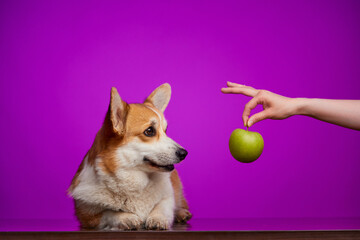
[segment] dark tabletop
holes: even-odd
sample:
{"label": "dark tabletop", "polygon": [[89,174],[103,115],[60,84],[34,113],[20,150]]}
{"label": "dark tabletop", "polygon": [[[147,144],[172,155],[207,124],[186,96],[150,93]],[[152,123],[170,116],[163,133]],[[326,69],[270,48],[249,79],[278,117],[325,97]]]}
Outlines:
{"label": "dark tabletop", "polygon": [[[194,218],[187,224],[175,224],[171,231],[274,231],[315,230],[360,230],[360,218],[249,218],[227,219],[200,219]],[[13,219],[11,220],[0,220],[0,231],[4,232],[5,231],[80,231],[79,225],[77,221],[73,219],[26,219],[18,220]]]}

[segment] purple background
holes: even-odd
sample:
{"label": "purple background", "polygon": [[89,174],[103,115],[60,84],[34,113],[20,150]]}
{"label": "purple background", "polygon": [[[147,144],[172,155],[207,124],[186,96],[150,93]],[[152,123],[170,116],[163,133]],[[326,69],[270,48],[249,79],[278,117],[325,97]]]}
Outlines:
{"label": "purple background", "polygon": [[72,178],[101,125],[108,106],[110,87],[116,86],[121,96],[128,102],[140,102],[156,87],[165,82],[170,83],[174,92],[166,113],[169,124],[168,135],[185,147],[189,152],[187,159],[178,166],[191,209],[196,218],[297,217],[331,218],[342,217],[360,217],[360,163],[359,132],[300,116],[281,121],[267,120],[254,125],[251,130],[261,132],[265,142],[264,154],[254,163],[243,164],[233,160],[228,149],[228,139],[233,129],[242,127],[241,114],[248,97],[237,95],[222,95],[220,90],[228,80],[254,86],[292,97],[312,97],[342,99],[360,99],[360,1],[152,1],[82,1],[0,1],[0,110],[1,114],[0,219],[52,218],[73,219],[73,204],[66,192]]}

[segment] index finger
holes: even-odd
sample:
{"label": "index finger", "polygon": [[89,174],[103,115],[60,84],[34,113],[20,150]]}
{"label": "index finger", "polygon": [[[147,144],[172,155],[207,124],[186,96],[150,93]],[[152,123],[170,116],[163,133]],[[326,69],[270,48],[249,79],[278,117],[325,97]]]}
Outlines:
{"label": "index finger", "polygon": [[248,126],[248,120],[251,113],[251,109],[252,111],[258,104],[262,104],[262,102],[260,98],[258,97],[254,97],[245,105],[244,110],[242,116],[244,124],[244,126]]}
{"label": "index finger", "polygon": [[253,97],[257,94],[259,90],[257,90],[253,88],[245,86],[243,87],[232,87],[222,88],[221,91],[226,94],[242,94],[248,96]]}

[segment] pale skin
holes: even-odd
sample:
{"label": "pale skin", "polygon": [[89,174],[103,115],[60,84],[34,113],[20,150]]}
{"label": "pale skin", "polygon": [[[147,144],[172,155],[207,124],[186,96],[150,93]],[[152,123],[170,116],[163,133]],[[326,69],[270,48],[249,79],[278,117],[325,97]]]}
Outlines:
{"label": "pale skin", "polygon": [[[241,94],[252,98],[245,106],[242,117],[245,127],[251,127],[256,123],[265,119],[285,119],[294,115],[303,115],[312,117],[319,120],[355,130],[360,130],[360,100],[336,100],[328,99],[306,98],[290,98],[279,95],[266,90],[261,90],[248,86],[231,82],[227,82],[227,87],[220,90],[226,94]],[[250,117],[251,111],[258,105],[262,105],[264,110],[255,114]]]}

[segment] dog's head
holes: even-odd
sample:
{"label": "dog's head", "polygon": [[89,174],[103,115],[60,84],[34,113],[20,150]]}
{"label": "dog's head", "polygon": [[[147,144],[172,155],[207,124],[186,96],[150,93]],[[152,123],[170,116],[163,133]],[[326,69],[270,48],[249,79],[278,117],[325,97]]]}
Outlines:
{"label": "dog's head", "polygon": [[97,142],[103,146],[98,156],[102,159],[102,167],[107,171],[114,172],[116,168],[136,168],[147,172],[162,171],[172,171],[175,164],[185,159],[187,151],[166,135],[167,126],[167,122],[163,114],[169,102],[171,95],[171,88],[169,84],[165,83],[154,90],[146,100],[141,104],[128,104],[121,99],[116,88],[111,88],[111,98],[108,111],[102,128],[99,132],[97,138],[99,138]]}

